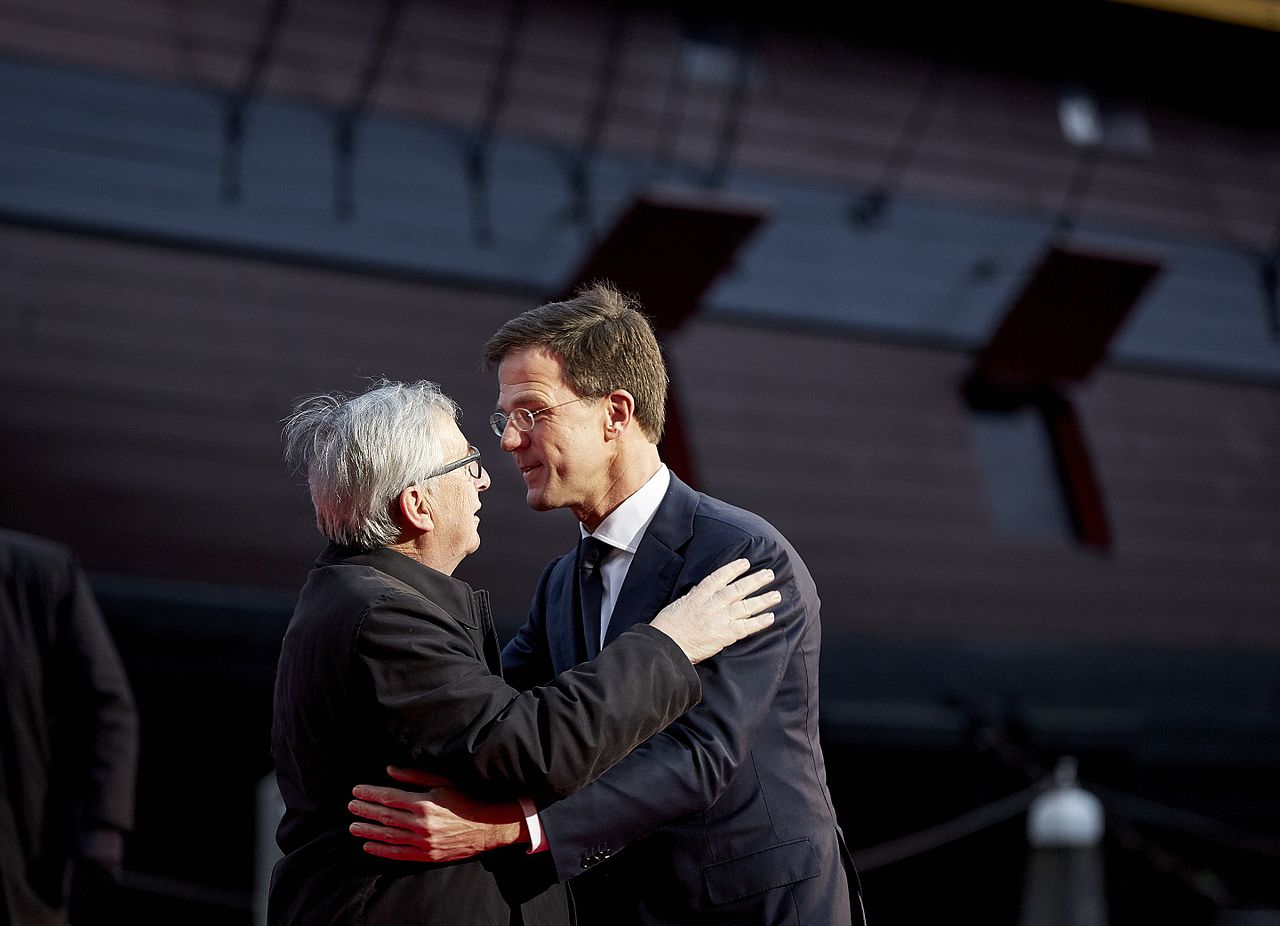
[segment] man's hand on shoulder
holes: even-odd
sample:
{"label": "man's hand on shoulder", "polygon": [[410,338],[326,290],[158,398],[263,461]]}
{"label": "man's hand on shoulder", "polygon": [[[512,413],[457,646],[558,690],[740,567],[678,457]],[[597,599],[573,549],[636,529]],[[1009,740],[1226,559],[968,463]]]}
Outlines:
{"label": "man's hand on shoulder", "polygon": [[751,596],[774,580],[774,573],[766,568],[744,575],[750,567],[748,559],[737,559],[711,573],[680,598],[669,604],[657,614],[650,624],[672,638],[694,665],[710,658],[731,644],[771,626],[775,615],[765,610],[781,603],[781,595],[774,590]]}
{"label": "man's hand on shoulder", "polygon": [[477,800],[456,789],[445,779],[418,771],[389,767],[388,772],[394,780],[430,790],[409,791],[393,787],[359,785],[352,790],[355,798],[347,805],[352,813],[371,822],[356,821],[348,828],[355,837],[367,840],[362,849],[373,856],[404,861],[443,862],[465,859],[493,849],[530,840],[519,802],[489,803]]}

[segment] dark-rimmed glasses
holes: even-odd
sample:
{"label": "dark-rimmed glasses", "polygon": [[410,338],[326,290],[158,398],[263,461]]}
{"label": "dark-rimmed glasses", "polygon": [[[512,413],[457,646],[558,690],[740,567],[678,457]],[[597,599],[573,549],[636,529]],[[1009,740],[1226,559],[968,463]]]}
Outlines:
{"label": "dark-rimmed glasses", "polygon": [[479,479],[483,471],[480,452],[475,446],[468,446],[468,452],[466,456],[456,461],[446,464],[424,477],[421,481],[425,481],[446,474],[463,467],[467,467],[467,475],[474,479]]}
{"label": "dark-rimmed glasses", "polygon": [[536,416],[548,411],[576,402],[587,400],[592,397],[583,396],[564,402],[534,410],[519,408],[515,409],[511,414],[506,414],[500,411],[494,412],[490,419],[491,428],[494,434],[500,438],[505,434],[508,423],[513,424],[519,432],[526,432],[531,431],[536,422]]}

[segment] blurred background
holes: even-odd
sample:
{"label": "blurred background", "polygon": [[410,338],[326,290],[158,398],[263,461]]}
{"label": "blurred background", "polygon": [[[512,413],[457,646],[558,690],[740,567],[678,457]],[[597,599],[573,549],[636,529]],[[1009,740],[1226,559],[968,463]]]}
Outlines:
{"label": "blurred background", "polygon": [[968,917],[993,924],[1053,923],[1040,850],[1028,843],[1027,810],[1065,755],[1105,813],[1091,875],[1068,892],[1110,923],[1269,924],[1280,922],[1280,112],[1280,2],[1265,0],[868,5],[418,0],[0,0],[0,525],[71,543],[86,565],[135,687],[143,727],[138,820],[126,857],[123,909],[176,922],[250,924],[260,852],[257,792],[271,768],[268,744],[274,663],[296,591],[320,547],[304,485],[281,462],[279,424],[299,396],[364,388],[371,377],[439,380],[463,405],[463,430],[486,454],[494,485],[484,498],[483,547],[458,574],[491,590],[503,640],[517,628],[543,563],[575,540],[568,514],[533,515],[485,423],[497,392],[478,349],[503,320],[598,276],[639,294],[661,331],[674,378],[673,423],[663,454],[686,480],[774,521],[807,560],[824,599],[823,717],[830,781],[875,926]]}

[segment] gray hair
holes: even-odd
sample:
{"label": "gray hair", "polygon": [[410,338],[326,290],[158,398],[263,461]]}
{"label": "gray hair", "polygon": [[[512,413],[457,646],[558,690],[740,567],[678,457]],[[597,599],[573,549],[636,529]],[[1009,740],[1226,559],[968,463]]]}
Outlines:
{"label": "gray hair", "polygon": [[395,543],[401,532],[394,515],[394,501],[406,487],[427,478],[443,461],[442,422],[458,420],[459,408],[436,384],[424,380],[409,384],[379,379],[362,395],[320,394],[300,401],[286,420],[283,431],[286,459],[306,473],[320,533],[339,544],[366,550]]}

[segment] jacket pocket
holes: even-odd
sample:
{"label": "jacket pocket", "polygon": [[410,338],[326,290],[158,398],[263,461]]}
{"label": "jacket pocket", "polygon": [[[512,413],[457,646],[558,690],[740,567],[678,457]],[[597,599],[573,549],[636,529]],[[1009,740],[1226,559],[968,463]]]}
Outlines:
{"label": "jacket pocket", "polygon": [[725,904],[778,887],[810,879],[820,874],[820,862],[808,838],[801,838],[736,858],[706,866],[703,871],[705,897],[711,905]]}

